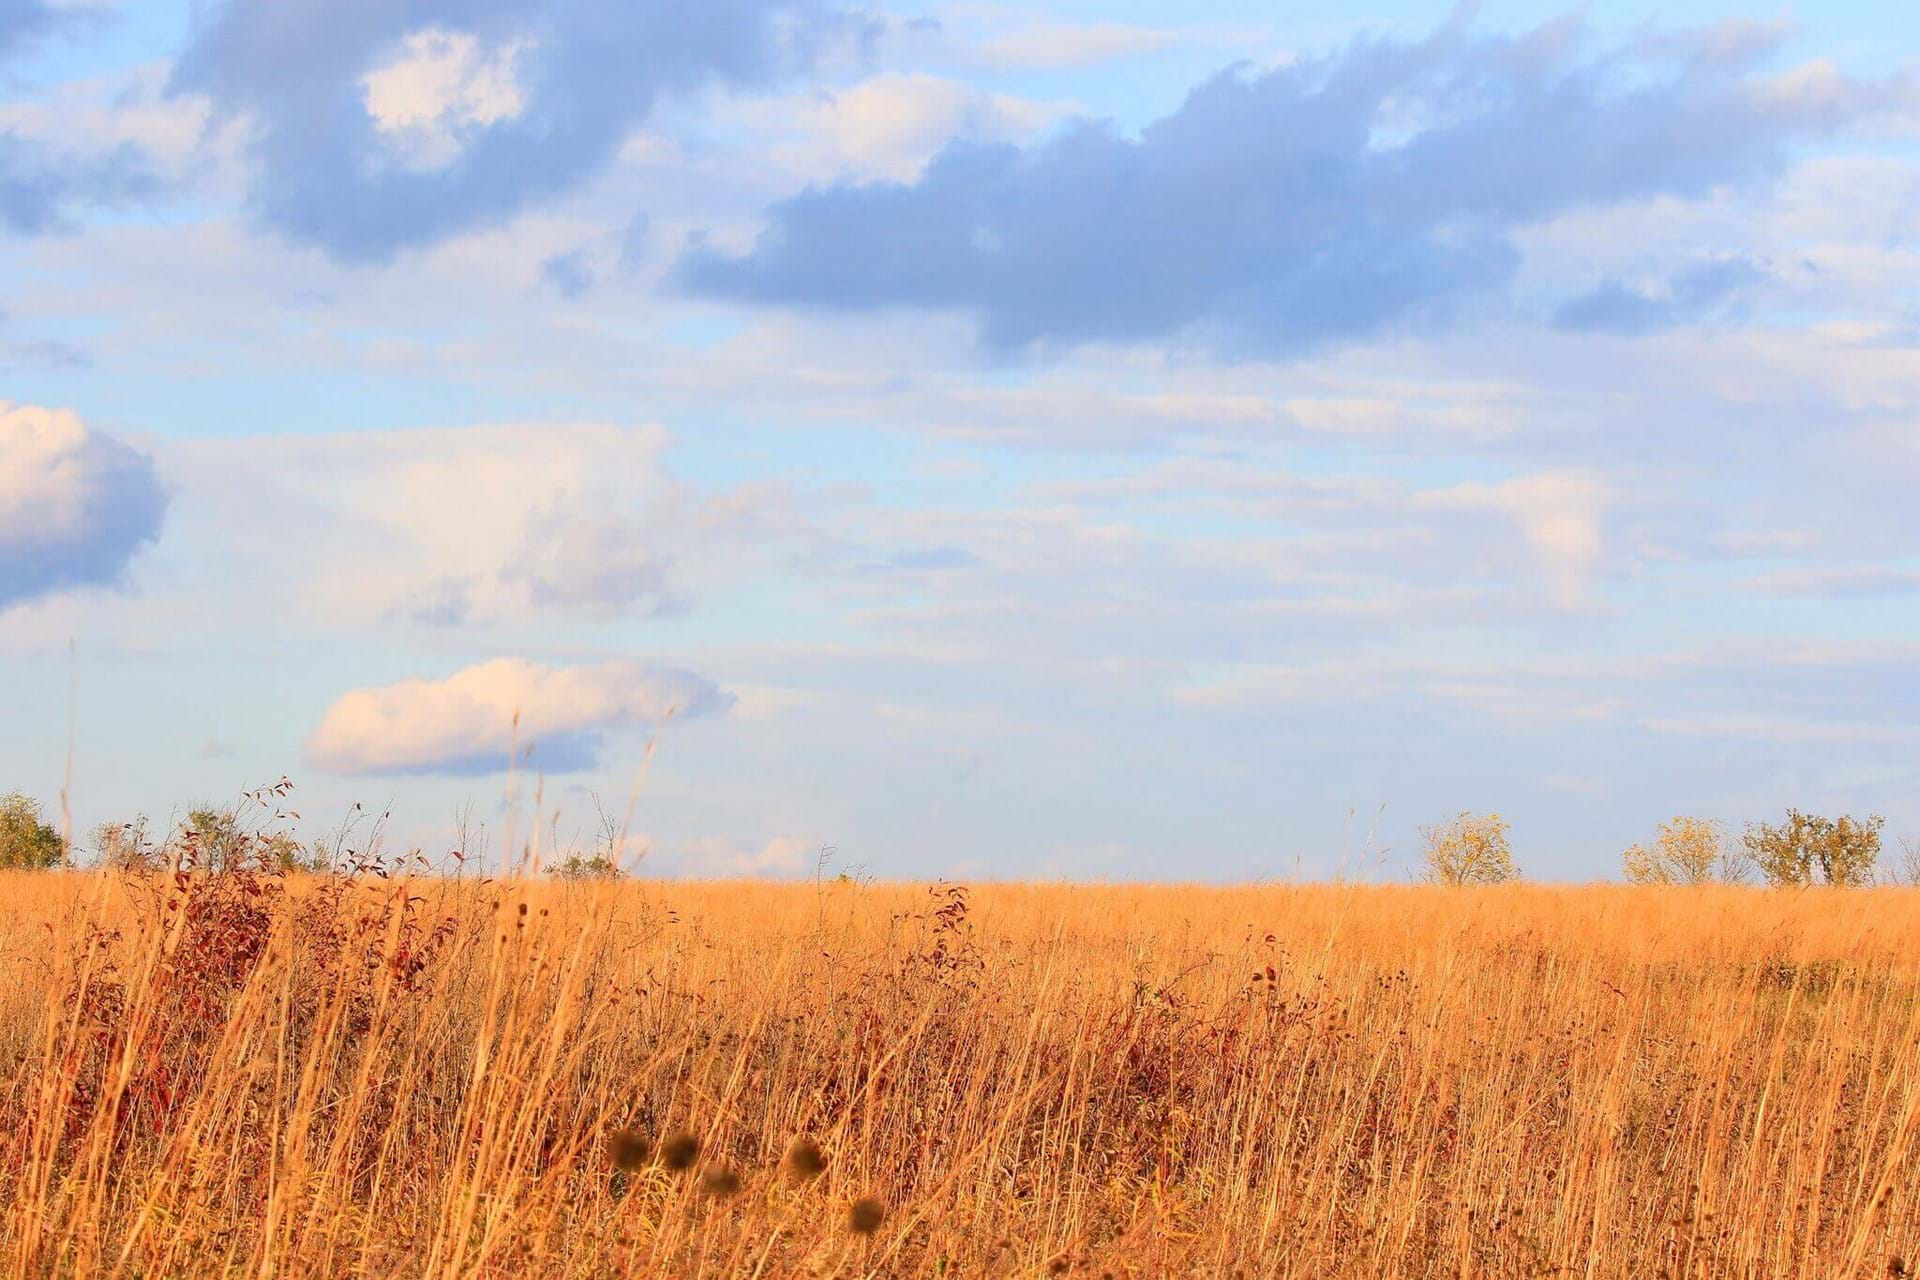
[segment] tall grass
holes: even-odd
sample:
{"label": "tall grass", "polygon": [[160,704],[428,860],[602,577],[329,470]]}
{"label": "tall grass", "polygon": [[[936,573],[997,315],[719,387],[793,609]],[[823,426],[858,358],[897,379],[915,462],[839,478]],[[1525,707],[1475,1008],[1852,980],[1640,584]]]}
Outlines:
{"label": "tall grass", "polygon": [[1920,1250],[1920,893],[1591,888],[945,886],[503,882],[215,876],[0,876],[0,1273],[23,1277],[672,1275],[1875,1276],[1901,1273]]}

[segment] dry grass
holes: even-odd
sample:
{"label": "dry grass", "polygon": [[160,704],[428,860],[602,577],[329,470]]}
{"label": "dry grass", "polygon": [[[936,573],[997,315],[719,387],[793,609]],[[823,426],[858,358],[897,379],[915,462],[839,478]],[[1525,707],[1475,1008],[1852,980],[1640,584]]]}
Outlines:
{"label": "dry grass", "polygon": [[982,886],[970,895],[925,886],[511,883],[0,876],[0,1272],[18,1277],[820,1275],[1884,1276],[1920,1252],[1920,893],[1725,889]]}

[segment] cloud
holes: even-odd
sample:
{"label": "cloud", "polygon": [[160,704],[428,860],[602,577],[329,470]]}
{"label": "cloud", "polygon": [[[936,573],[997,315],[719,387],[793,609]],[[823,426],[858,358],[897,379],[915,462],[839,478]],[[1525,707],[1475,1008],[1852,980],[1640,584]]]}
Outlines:
{"label": "cloud", "polygon": [[109,436],[89,429],[73,412],[0,403],[0,609],[71,587],[110,585],[119,581],[134,554],[159,534],[168,498],[157,479],[152,460]]}
{"label": "cloud", "polygon": [[798,173],[821,181],[881,178],[907,182],[917,177],[933,157],[958,138],[977,143],[1014,142],[1027,139],[1076,113],[1073,103],[1041,101],[989,92],[965,83],[923,73],[888,73],[868,78],[845,88],[739,104],[735,109],[766,140],[768,153]]}
{"label": "cloud", "polygon": [[79,158],[59,156],[11,133],[0,132],[0,228],[24,235],[65,229],[76,206],[121,206],[146,198],[161,189],[143,154],[131,144],[122,144],[97,157]]}
{"label": "cloud", "polygon": [[683,848],[667,852],[663,860],[668,869],[683,877],[704,878],[766,877],[781,878],[796,876],[807,870],[818,853],[818,843],[794,836],[775,836],[756,848],[729,837],[716,835],[694,839]]}
{"label": "cloud", "polygon": [[977,56],[989,66],[1020,70],[1053,70],[1095,65],[1164,49],[1180,37],[1175,30],[1107,22],[1079,23],[1036,21],[983,38],[976,47]]}
{"label": "cloud", "polygon": [[1834,599],[1866,598],[1920,593],[1920,569],[1888,565],[1841,565],[1783,570],[1758,576],[1742,584],[1750,589],[1772,595]]}
{"label": "cloud", "polygon": [[0,0],[0,60],[9,57],[51,32],[57,24],[59,15],[56,9],[42,0]]}
{"label": "cloud", "polygon": [[1548,574],[1556,603],[1569,609],[1585,603],[1593,574],[1600,565],[1604,549],[1603,520],[1609,497],[1606,487],[1593,477],[1575,474],[1543,473],[1495,483],[1472,482],[1421,493],[1414,500],[1416,506],[1440,510],[1492,510],[1508,515],[1518,524],[1524,540]]}
{"label": "cloud", "polygon": [[1689,198],[1775,175],[1794,141],[1835,132],[1912,99],[1909,81],[1861,82],[1833,74],[1763,77],[1754,67],[1778,33],[1731,41],[1721,32],[1593,51],[1578,26],[1564,21],[1521,37],[1477,36],[1452,23],[1419,44],[1364,39],[1333,55],[1258,72],[1236,67],[1197,87],[1178,110],[1131,137],[1089,121],[1035,146],[954,142],[915,181],[837,182],[777,203],[752,250],[738,256],[699,242],[682,259],[678,280],[701,296],[859,311],[902,306],[958,310],[978,317],[984,342],[999,349],[1153,340],[1189,333],[1231,352],[1287,353],[1438,320],[1503,287],[1519,266],[1513,233],[1571,211],[1667,196]]}
{"label": "cloud", "polygon": [[175,68],[175,91],[205,94],[222,115],[247,115],[255,125],[254,203],[267,225],[349,262],[379,262],[462,231],[499,223],[594,176],[663,96],[690,93],[712,83],[759,85],[770,81],[846,25],[822,0],[703,0],[699,5],[536,3],[485,0],[454,6],[411,0],[344,6],[332,0],[226,0],[197,31]]}
{"label": "cloud", "polygon": [[732,699],[704,679],[685,672],[656,670],[626,661],[559,669],[517,659],[499,659],[467,668],[442,681],[416,680],[347,692],[330,707],[308,745],[308,758],[318,769],[337,774],[430,774],[472,776],[506,770],[513,747],[532,747],[531,767],[548,774],[595,768],[607,733],[621,727],[658,725],[671,716],[688,718],[726,710]]}
{"label": "cloud", "polygon": [[1730,256],[1697,264],[1677,274],[1659,290],[1649,290],[1608,278],[1590,292],[1565,302],[1554,314],[1555,326],[1568,331],[1640,335],[1664,330],[1711,316],[1742,291],[1767,279],[1769,274],[1746,257]]}
{"label": "cloud", "polygon": [[227,576],[290,592],[290,605],[334,624],[404,619],[439,626],[494,624],[556,614],[599,620],[679,614],[691,588],[740,572],[772,544],[788,545],[804,532],[785,489],[774,484],[710,491],[683,484],[661,462],[670,437],[658,428],[584,424],[525,424],[257,438],[242,452],[222,443],[181,449],[176,460],[206,537],[230,560]]}

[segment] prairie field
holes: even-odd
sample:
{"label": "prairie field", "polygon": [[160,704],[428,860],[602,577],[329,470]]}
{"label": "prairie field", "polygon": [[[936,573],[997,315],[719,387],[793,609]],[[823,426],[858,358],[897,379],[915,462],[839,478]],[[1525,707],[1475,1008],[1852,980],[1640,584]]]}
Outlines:
{"label": "prairie field", "polygon": [[71,873],[0,875],[0,1272],[16,1277],[993,1276],[1902,1276],[1920,1251],[1920,892],[1732,888],[1088,885],[482,881],[439,877]]}

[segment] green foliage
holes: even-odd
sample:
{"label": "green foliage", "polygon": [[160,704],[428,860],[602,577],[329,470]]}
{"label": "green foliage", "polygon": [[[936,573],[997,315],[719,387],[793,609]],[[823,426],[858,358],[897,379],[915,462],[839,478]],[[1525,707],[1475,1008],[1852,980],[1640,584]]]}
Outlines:
{"label": "green foliage", "polygon": [[590,855],[572,854],[550,868],[549,874],[558,879],[573,881],[613,880],[621,877],[621,871],[614,859],[605,852],[597,852]]}
{"label": "green foliage", "polygon": [[1635,845],[1623,853],[1623,869],[1628,882],[1638,884],[1687,885],[1739,881],[1742,868],[1727,844],[1722,827],[1711,820],[1679,816],[1660,826],[1650,847]]}
{"label": "green foliage", "polygon": [[1425,878],[1432,883],[1451,885],[1490,884],[1518,879],[1520,873],[1512,855],[1507,836],[1508,824],[1496,814],[1480,815],[1463,812],[1447,823],[1423,829]]}
{"label": "green foliage", "polygon": [[1883,817],[1873,816],[1861,821],[1848,816],[1832,820],[1790,809],[1784,822],[1777,825],[1758,823],[1750,825],[1743,838],[1743,847],[1771,886],[1803,886],[1823,884],[1839,887],[1856,887],[1870,883],[1879,854]]}
{"label": "green foliage", "polygon": [[65,860],[65,842],[58,831],[43,820],[38,802],[20,793],[13,793],[0,798],[0,868],[43,869],[60,866]]}
{"label": "green foliage", "polygon": [[327,852],[320,843],[310,848],[284,832],[249,830],[236,809],[217,809],[205,806],[192,809],[178,837],[183,864],[207,870],[324,871],[329,867]]}

